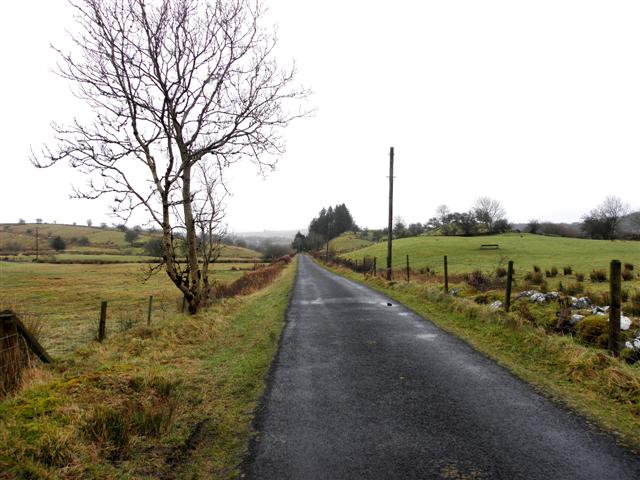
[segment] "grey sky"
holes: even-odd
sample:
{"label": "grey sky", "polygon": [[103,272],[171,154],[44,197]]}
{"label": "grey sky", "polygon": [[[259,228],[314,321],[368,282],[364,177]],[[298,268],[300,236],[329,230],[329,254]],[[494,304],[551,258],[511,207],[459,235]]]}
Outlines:
{"label": "grey sky", "polygon": [[[396,148],[396,212],[410,222],[427,220],[441,202],[456,210],[467,210],[477,197],[487,195],[501,200],[512,222],[534,218],[573,222],[611,193],[640,208],[634,188],[640,171],[640,28],[640,3],[636,1],[383,1],[327,0],[320,2],[269,0],[270,21],[278,24],[281,58],[296,60],[302,83],[315,91],[310,103],[318,109],[314,117],[297,122],[287,131],[288,149],[275,172],[262,180],[252,165],[235,166],[229,174],[232,197],[228,204],[228,222],[232,231],[303,228],[322,206],[345,202],[360,225],[379,228],[385,224],[389,145]],[[0,120],[4,152],[0,164],[0,222],[41,219],[83,223],[87,219],[111,222],[106,203],[68,200],[72,182],[81,184],[83,179],[67,168],[37,170],[28,163],[28,152],[50,138],[49,121],[66,121],[83,108],[71,96],[67,85],[50,72],[57,59],[47,44],[64,42],[64,28],[74,28],[64,0],[4,4],[0,40],[3,70],[0,79],[4,110]]]}

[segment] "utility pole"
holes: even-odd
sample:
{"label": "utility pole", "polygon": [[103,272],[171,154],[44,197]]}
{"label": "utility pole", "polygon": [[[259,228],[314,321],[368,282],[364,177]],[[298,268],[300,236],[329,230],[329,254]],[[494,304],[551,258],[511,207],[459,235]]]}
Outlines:
{"label": "utility pole", "polygon": [[36,226],[36,261],[38,261],[39,255],[39,237],[38,226]]}
{"label": "utility pole", "polygon": [[325,263],[328,263],[329,253],[329,245],[330,227],[329,220],[327,220],[327,227],[326,244]]}
{"label": "utility pole", "polygon": [[394,155],[394,147],[390,147],[390,156],[389,179],[389,201],[388,224],[387,266],[387,280],[392,280],[392,244],[393,200],[393,177]]}

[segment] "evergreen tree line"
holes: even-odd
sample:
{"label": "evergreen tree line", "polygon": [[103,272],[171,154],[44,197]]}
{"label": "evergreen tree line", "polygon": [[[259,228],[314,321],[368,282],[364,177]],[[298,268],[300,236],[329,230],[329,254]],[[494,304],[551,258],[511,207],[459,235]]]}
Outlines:
{"label": "evergreen tree line", "polygon": [[312,219],[309,225],[308,233],[306,236],[298,231],[291,246],[298,251],[318,250],[323,244],[347,231],[357,231],[358,227],[354,221],[352,216],[344,203],[335,206],[321,209],[318,216]]}

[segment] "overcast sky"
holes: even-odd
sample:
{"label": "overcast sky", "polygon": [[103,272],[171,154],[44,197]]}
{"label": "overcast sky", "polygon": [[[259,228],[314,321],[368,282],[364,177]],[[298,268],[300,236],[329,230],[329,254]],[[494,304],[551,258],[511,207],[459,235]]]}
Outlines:
{"label": "overcast sky", "polygon": [[[310,104],[317,114],[292,125],[286,132],[288,147],[276,170],[263,180],[252,165],[236,165],[230,173],[229,228],[235,231],[304,228],[323,206],[345,202],[360,225],[375,228],[386,224],[388,150],[394,145],[396,152],[395,212],[409,222],[425,222],[443,202],[453,210],[467,210],[478,196],[490,196],[502,201],[512,222],[525,222],[532,218],[555,221],[575,221],[609,195],[616,195],[639,209],[637,186],[640,170],[640,8],[638,0],[464,1],[265,0],[270,9],[269,23],[277,23],[283,61],[296,60],[300,82],[314,91]],[[73,29],[71,13],[64,0],[9,2],[4,3],[0,28],[2,113],[0,120],[2,155],[0,159],[0,222],[33,221],[37,218],[60,223],[111,222],[106,202],[69,200],[70,187],[83,179],[64,166],[38,171],[28,162],[29,151],[50,139],[49,122],[70,120],[81,105],[71,96],[68,84],[51,73],[57,58],[48,43],[65,43],[65,29]]]}

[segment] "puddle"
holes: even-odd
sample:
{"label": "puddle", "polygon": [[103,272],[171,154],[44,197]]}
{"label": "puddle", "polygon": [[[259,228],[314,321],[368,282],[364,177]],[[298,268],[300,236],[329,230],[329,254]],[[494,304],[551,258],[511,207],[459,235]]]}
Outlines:
{"label": "puddle", "polygon": [[417,339],[428,340],[432,340],[436,339],[438,335],[436,334],[419,334],[415,336]]}

